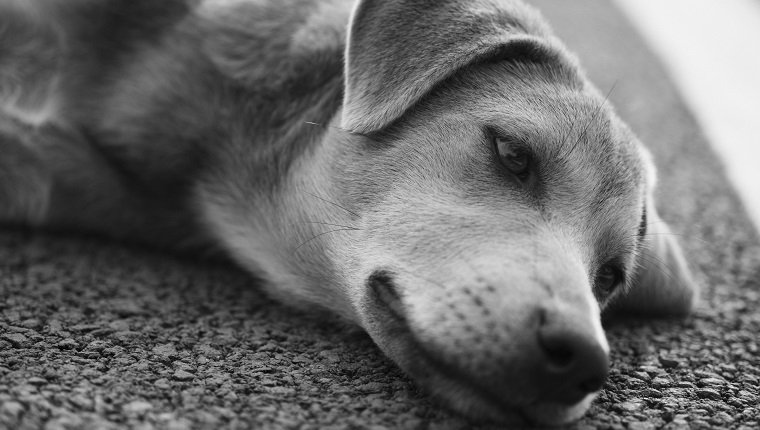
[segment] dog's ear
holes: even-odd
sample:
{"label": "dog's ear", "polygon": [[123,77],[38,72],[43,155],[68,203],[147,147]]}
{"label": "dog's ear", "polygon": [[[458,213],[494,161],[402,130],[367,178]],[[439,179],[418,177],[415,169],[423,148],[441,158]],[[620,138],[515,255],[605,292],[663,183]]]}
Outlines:
{"label": "dog's ear", "polygon": [[669,227],[659,216],[655,208],[653,200],[650,196],[647,206],[646,222],[647,226],[638,260],[638,264],[631,287],[625,296],[621,297],[612,304],[610,311],[614,313],[661,316],[682,316],[688,314],[694,306],[698,297],[698,289],[679,244]]}
{"label": "dog's ear", "polygon": [[349,28],[346,55],[346,79],[342,123],[342,127],[353,132],[366,133],[380,130],[398,118],[438,84],[461,68],[476,62],[525,57],[529,60],[558,60],[559,52],[546,42],[553,37],[536,11],[515,1],[469,0],[359,0],[353,12]]}

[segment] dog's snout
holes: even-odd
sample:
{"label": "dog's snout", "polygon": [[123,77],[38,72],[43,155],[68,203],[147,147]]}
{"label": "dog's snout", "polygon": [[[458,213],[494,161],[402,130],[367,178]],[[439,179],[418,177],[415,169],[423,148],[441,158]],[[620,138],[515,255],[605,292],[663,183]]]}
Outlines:
{"label": "dog's snout", "polygon": [[414,374],[429,375],[431,371],[438,371],[494,404],[502,404],[514,396],[514,392],[504,393],[504,387],[514,383],[519,386],[526,405],[548,405],[553,408],[572,408],[587,405],[593,393],[601,389],[609,370],[606,340],[598,320],[598,310],[578,300],[530,301],[519,306],[499,300],[502,290],[486,282],[468,284],[460,289],[453,287],[433,301],[429,290],[409,292],[409,279],[392,269],[375,269],[366,280],[367,294],[363,306],[371,312],[366,324],[380,326],[406,346],[408,352],[404,357],[406,366]]}
{"label": "dog's snout", "polygon": [[542,374],[539,380],[543,382],[543,394],[546,400],[569,404],[577,403],[587,395],[601,389],[609,371],[609,362],[608,355],[593,331],[586,329],[584,325],[575,323],[573,318],[566,318],[558,313],[542,317],[537,333],[540,354],[538,371]]}

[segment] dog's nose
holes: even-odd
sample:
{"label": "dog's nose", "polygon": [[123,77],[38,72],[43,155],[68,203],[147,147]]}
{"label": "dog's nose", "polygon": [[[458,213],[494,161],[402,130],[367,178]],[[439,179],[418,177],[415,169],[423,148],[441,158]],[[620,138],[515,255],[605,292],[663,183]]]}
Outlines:
{"label": "dog's nose", "polygon": [[538,380],[542,382],[542,400],[574,405],[588,394],[600,390],[609,372],[609,358],[594,331],[588,329],[574,319],[555,314],[542,319],[537,335],[541,358],[537,370],[541,374]]}

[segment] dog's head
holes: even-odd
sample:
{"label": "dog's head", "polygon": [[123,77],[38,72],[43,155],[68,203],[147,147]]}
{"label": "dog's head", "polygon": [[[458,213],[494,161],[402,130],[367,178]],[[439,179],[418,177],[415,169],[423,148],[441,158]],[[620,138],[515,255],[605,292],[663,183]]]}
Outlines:
{"label": "dog's head", "polygon": [[618,307],[658,313],[685,313],[693,303],[692,283],[678,247],[659,218],[653,204],[654,170],[647,152],[614,113],[603,96],[589,84],[571,56],[557,42],[536,12],[515,1],[359,1],[351,21],[347,51],[346,89],[341,126],[355,133],[341,152],[343,202],[357,215],[351,246],[355,262],[348,276],[356,286],[350,290],[359,320],[384,351],[421,384],[456,409],[472,415],[500,420],[525,419],[545,424],[560,424],[582,416],[608,373],[608,347],[600,322],[600,309],[632,290],[630,299],[619,299]]}
{"label": "dog's head", "polygon": [[347,235],[323,237],[340,275],[334,282],[345,285],[357,318],[381,348],[418,382],[454,408],[470,415],[503,421],[526,419],[543,424],[560,424],[582,416],[608,373],[608,346],[600,322],[600,311],[617,298],[619,308],[659,313],[684,313],[692,306],[693,287],[679,249],[653,207],[654,169],[648,154],[547,28],[537,13],[519,2],[480,0],[359,1],[351,20],[346,57],[346,88],[340,126],[352,135],[331,132],[334,147],[329,158],[334,206],[343,206],[347,220],[327,220],[346,227]]}

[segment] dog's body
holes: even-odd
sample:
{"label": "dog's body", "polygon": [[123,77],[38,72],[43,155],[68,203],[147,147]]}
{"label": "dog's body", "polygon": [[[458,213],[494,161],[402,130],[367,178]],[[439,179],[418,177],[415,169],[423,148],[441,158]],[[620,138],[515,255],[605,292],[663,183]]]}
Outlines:
{"label": "dog's body", "polygon": [[[351,1],[155,0],[1,0],[0,13],[0,221],[82,230],[196,252],[221,249],[267,281],[270,293],[284,301],[328,308],[363,326],[383,350],[422,385],[459,411],[498,420],[526,419],[549,424],[566,422],[582,415],[607,374],[607,348],[598,313],[616,295],[618,309],[681,314],[691,307],[695,292],[679,250],[651,203],[654,175],[649,157],[531,8],[514,1],[361,1],[352,9]],[[630,286],[626,296],[614,290],[617,284]]]}

